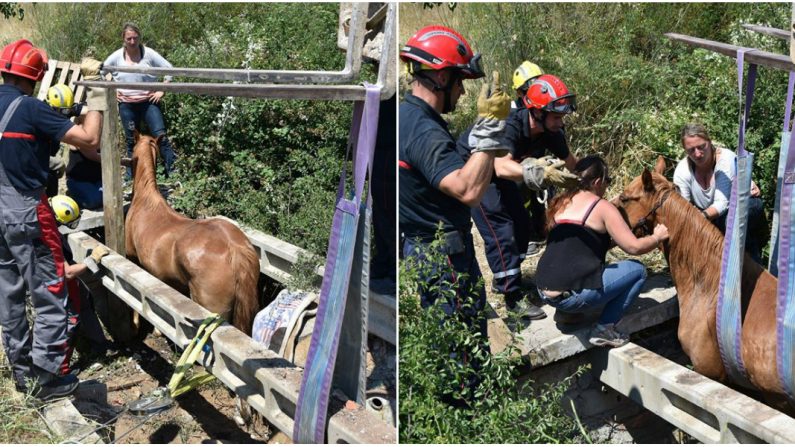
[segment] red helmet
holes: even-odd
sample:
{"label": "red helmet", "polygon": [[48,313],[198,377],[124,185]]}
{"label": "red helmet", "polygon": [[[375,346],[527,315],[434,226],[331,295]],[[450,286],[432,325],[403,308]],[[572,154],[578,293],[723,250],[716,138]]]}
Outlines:
{"label": "red helmet", "polygon": [[34,47],[30,41],[24,39],[20,39],[4,47],[0,56],[0,72],[4,72],[27,78],[37,82],[42,79],[47,68],[48,60],[47,54],[44,50]]}
{"label": "red helmet", "polygon": [[422,65],[423,69],[436,70],[447,68],[454,68],[460,70],[464,78],[475,79],[485,76],[480,65],[480,54],[474,54],[466,40],[458,32],[443,26],[426,26],[413,35],[402,49],[400,53],[401,60],[408,63],[413,61]]}
{"label": "red helmet", "polygon": [[570,92],[564,83],[558,77],[548,74],[544,74],[533,80],[528,89],[526,94],[523,99],[525,106],[529,109],[539,109],[544,111],[568,114],[576,111],[576,94]]}

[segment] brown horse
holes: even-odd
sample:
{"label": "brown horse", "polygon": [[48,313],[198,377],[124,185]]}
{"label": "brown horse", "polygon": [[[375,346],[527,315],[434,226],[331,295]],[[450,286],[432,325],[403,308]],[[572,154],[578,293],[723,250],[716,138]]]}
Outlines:
{"label": "brown horse", "polygon": [[[680,319],[678,330],[678,337],[684,351],[690,358],[696,372],[713,379],[727,382],[728,378],[720,356],[716,328],[716,313],[721,261],[724,237],[702,214],[676,191],[675,186],[662,175],[665,165],[660,157],[653,173],[646,170],[629,184],[613,203],[621,210],[633,230],[652,228],[657,222],[667,226],[670,236],[663,248],[678,295]],[[777,375],[776,358],[776,299],[777,279],[746,254],[743,263],[741,294],[743,311],[741,353],[751,384],[763,392],[770,401],[780,403],[785,396]]]}
{"label": "brown horse", "polygon": [[149,136],[136,134],[136,144],[133,151],[132,166],[134,174],[133,197],[125,222],[125,239],[127,255],[152,274],[173,288],[190,297],[209,311],[218,313],[242,332],[251,335],[252,321],[258,309],[257,285],[259,274],[259,261],[255,250],[243,232],[231,223],[218,219],[192,220],[175,212],[162,197],[156,184],[155,167],[159,141]]}

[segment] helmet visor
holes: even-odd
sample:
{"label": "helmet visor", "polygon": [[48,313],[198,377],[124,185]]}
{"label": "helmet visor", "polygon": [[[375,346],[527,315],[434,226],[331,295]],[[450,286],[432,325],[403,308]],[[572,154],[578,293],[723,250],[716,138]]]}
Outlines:
{"label": "helmet visor", "polygon": [[543,108],[548,111],[551,112],[566,114],[572,113],[576,111],[576,94],[566,94],[550,102]]}
{"label": "helmet visor", "polygon": [[455,66],[463,72],[465,78],[472,79],[476,79],[481,78],[486,76],[482,68],[481,63],[481,55],[476,52],[467,64],[460,64]]}

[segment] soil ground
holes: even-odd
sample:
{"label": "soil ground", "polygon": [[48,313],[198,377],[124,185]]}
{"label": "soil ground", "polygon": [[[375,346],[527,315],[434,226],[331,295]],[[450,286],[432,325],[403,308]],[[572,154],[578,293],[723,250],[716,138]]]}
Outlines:
{"label": "soil ground", "polygon": [[[96,422],[100,428],[97,432],[105,442],[132,444],[189,443],[290,443],[290,436],[278,431],[256,413],[253,422],[243,429],[234,422],[235,398],[220,381],[214,381],[178,397],[173,407],[154,415],[136,416],[125,410],[126,406],[138,399],[150,396],[152,392],[168,383],[179,355],[167,338],[150,334],[143,339],[102,357],[77,355],[74,363],[81,368],[77,376],[85,383],[99,382],[107,387],[107,401],[103,404],[91,399],[73,399],[73,403],[85,418]],[[388,399],[395,409],[395,378],[396,360],[395,347],[372,335],[368,341],[367,372],[368,396],[378,396]],[[20,393],[14,393],[20,404],[31,406],[33,402],[25,401]],[[34,433],[28,442],[48,442],[50,439],[38,439]],[[13,443],[21,441],[12,439],[0,439],[0,443]],[[46,430],[43,422],[39,420],[37,430]],[[8,376],[2,378],[9,383]],[[204,368],[194,366],[198,371]]]}

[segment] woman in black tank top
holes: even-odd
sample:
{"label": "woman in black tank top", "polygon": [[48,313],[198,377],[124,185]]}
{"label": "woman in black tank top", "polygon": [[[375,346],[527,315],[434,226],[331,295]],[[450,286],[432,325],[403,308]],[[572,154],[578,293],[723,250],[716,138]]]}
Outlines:
{"label": "woman in black tank top", "polygon": [[579,313],[593,309],[604,308],[589,337],[589,342],[598,346],[621,346],[629,342],[629,336],[618,331],[615,326],[639,294],[646,277],[645,267],[639,261],[627,260],[612,264],[605,264],[605,256],[613,241],[626,252],[632,254],[642,254],[650,251],[668,237],[667,227],[660,224],[654,230],[653,235],[638,239],[634,235],[615,207],[603,198],[611,180],[608,175],[606,163],[598,156],[592,155],[579,160],[574,170],[581,180],[577,186],[555,197],[547,210],[548,234],[546,250],[539,261],[535,279],[542,301],[563,312]]}

